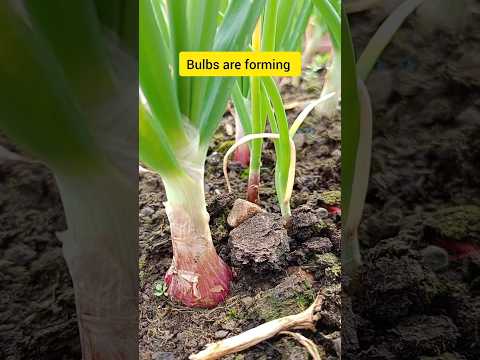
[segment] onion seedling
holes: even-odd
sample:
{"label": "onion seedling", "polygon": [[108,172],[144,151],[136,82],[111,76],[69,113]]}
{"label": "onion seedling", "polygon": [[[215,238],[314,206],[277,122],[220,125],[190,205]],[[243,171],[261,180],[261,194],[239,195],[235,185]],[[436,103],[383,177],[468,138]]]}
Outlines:
{"label": "onion seedling", "polygon": [[[295,152],[292,139],[299,126],[314,106],[307,106],[308,112],[303,112],[301,121],[296,121],[296,125],[290,129],[278,87],[274,80],[269,77],[260,78],[252,77],[248,86],[244,86],[245,80],[237,81],[232,92],[232,96],[240,123],[247,134],[256,135],[265,133],[267,118],[272,132],[279,135],[274,138],[276,157],[275,183],[277,196],[282,215],[286,217],[290,217],[290,200],[293,184],[295,168],[294,164]],[[252,41],[252,51],[294,50],[299,48],[300,41],[306,27],[313,8],[312,2],[308,0],[295,2],[294,11],[297,11],[299,16],[291,16],[291,8],[287,6],[291,1],[267,0],[267,4],[262,18],[264,23],[258,22]],[[249,177],[247,188],[247,200],[257,203],[259,199],[260,173],[262,148],[262,136],[248,137],[251,142]],[[340,3],[336,0],[315,0],[314,4],[318,7],[334,41],[336,52],[339,55],[340,37]],[[314,103],[326,102],[331,103],[333,97],[327,92],[339,92],[340,83],[339,72],[339,60],[334,65],[334,76],[330,75],[327,82],[335,85],[325,87],[322,93],[321,100]],[[244,146],[245,142],[237,139],[236,147]],[[337,96],[333,101],[336,107],[338,100]],[[243,90],[249,88],[249,93]],[[249,100],[244,96],[249,94]]]}
{"label": "onion seedling", "polygon": [[342,262],[347,274],[354,276],[361,262],[360,250],[358,238],[358,228],[362,214],[368,186],[372,146],[372,132],[373,114],[371,102],[365,82],[381,54],[403,22],[424,0],[407,0],[396,8],[383,23],[371,39],[356,64],[351,35],[346,16],[342,17],[343,53],[344,60],[343,67],[343,85],[346,89],[343,100],[344,104],[342,114],[342,203],[344,220],[343,232],[344,246],[342,250]]}
{"label": "onion seedling", "polygon": [[170,0],[166,1],[140,0],[140,84],[141,100],[139,106],[140,160],[160,174],[166,191],[167,199],[165,206],[170,225],[173,249],[173,258],[171,266],[165,277],[169,296],[181,301],[187,306],[213,307],[227,296],[232,275],[231,270],[216,253],[211,236],[204,192],[204,169],[208,146],[220,122],[235,79],[230,77],[180,77],[178,69],[178,55],[180,51],[240,51],[246,49],[258,18],[265,5],[265,0],[247,1],[230,1],[224,12],[220,12],[223,1],[215,0]]}

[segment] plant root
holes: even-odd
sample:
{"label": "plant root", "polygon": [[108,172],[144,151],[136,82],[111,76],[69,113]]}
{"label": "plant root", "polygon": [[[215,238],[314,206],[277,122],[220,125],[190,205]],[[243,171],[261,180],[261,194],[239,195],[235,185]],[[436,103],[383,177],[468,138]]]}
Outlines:
{"label": "plant root", "polygon": [[320,354],[318,349],[315,343],[311,340],[298,333],[296,333],[288,331],[283,331],[279,334],[282,334],[287,335],[292,337],[296,340],[303,346],[304,346],[309,353],[312,357],[313,360],[321,360]]}
{"label": "plant root", "polygon": [[[213,343],[207,344],[205,349],[196,354],[190,355],[189,360],[209,360],[218,359],[224,356],[244,350],[251,347],[280,333],[295,329],[304,329],[315,330],[315,323],[319,320],[320,316],[319,312],[323,302],[323,297],[319,294],[312,304],[304,311],[298,314],[288,316],[273,320],[235,336]],[[310,348],[312,348],[311,344],[307,342]],[[300,338],[293,336],[299,341]],[[321,358],[313,358],[316,360]]]}

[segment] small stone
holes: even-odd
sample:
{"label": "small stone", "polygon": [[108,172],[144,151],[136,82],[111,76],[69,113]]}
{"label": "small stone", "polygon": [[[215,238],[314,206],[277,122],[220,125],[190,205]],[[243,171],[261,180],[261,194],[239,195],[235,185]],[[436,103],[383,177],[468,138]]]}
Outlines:
{"label": "small stone", "polygon": [[265,212],[262,208],[255,204],[245,200],[241,199],[236,199],[232,209],[228,216],[227,221],[228,225],[234,228],[237,227],[246,220],[258,213]]}
{"label": "small stone", "polygon": [[289,250],[289,238],[286,230],[282,225],[282,221],[280,217],[272,214],[262,212],[255,215],[242,223],[230,232],[228,245],[230,249],[231,260],[234,266],[247,268],[258,273],[263,273],[269,271],[280,271],[286,264],[286,255]]}
{"label": "small stone", "polygon": [[327,209],[323,208],[324,207],[319,207],[316,212],[318,217],[322,219],[327,218],[329,214]]}
{"label": "small stone", "polygon": [[140,214],[141,216],[145,217],[149,217],[154,214],[155,211],[150,207],[149,206],[145,206],[145,207],[141,209]]}
{"label": "small stone", "polygon": [[225,330],[218,330],[220,331],[216,331],[214,335],[215,339],[221,339],[225,338],[228,334],[229,332]]}
{"label": "small stone", "polygon": [[444,269],[448,267],[449,261],[449,256],[446,250],[437,246],[430,245],[422,250],[420,253],[422,254],[424,264],[434,271],[439,271]]}

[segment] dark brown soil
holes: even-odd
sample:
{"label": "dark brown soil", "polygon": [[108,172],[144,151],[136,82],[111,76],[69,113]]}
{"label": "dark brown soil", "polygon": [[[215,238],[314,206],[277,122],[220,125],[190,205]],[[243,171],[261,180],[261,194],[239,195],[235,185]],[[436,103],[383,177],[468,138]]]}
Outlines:
{"label": "dark brown soil", "polygon": [[[359,234],[364,262],[360,272],[360,280],[344,304],[353,304],[344,308],[344,347],[346,359],[480,359],[480,345],[478,330],[480,319],[479,264],[480,182],[479,159],[480,109],[478,100],[480,93],[478,46],[480,39],[478,10],[465,23],[465,30],[455,34],[440,30],[431,34],[422,32],[416,16],[412,16],[399,31],[377,65],[368,83],[375,111],[372,169],[363,221]],[[352,31],[357,49],[362,49],[386,14],[381,10],[375,10],[351,16]]]}
{"label": "dark brown soil", "polygon": [[[62,255],[61,244],[56,236],[56,232],[65,230],[66,226],[61,203],[53,177],[46,167],[32,163],[0,160],[0,325],[0,358],[9,360],[24,359],[79,359],[81,355],[76,319],[73,289],[70,276]],[[4,138],[0,138],[0,145],[13,149]]]}
{"label": "dark brown soil", "polygon": [[[300,130],[296,140],[298,161],[292,206],[299,219],[305,219],[303,227],[289,228],[288,238],[289,248],[284,258],[279,257],[278,268],[260,274],[240,264],[234,268],[236,274],[228,300],[216,308],[208,310],[187,308],[154,291],[157,284],[161,283],[172,258],[168,223],[162,203],[166,200],[159,175],[147,173],[140,176],[140,204],[140,349],[141,359],[186,359],[188,355],[199,350],[207,343],[242,332],[274,318],[299,312],[310,304],[316,293],[322,292],[326,298],[316,333],[304,332],[306,336],[314,340],[328,359],[337,359],[333,341],[326,338],[338,339],[340,327],[340,223],[336,215],[321,210],[323,192],[330,190],[339,190],[340,148],[340,118],[328,119],[313,115],[308,118]],[[230,229],[225,221],[235,197],[245,198],[247,171],[237,164],[230,164],[230,176],[234,191],[232,195],[225,195],[226,189],[222,172],[223,154],[228,148],[234,138],[234,122],[231,114],[227,111],[208,154],[205,183],[212,235],[219,255],[232,266],[228,242]],[[284,337],[277,337],[227,359],[309,359],[306,350],[293,341]],[[270,213],[279,214],[274,187],[274,151],[272,143],[266,143],[261,178],[261,206]],[[291,120],[301,111],[301,100],[318,98],[322,74],[313,74],[315,89],[309,91],[311,83],[303,80],[299,87],[287,82],[283,84],[285,102],[300,101],[300,105],[294,106],[288,115]],[[325,217],[320,221],[309,224],[309,214]],[[320,233],[318,227],[321,222],[323,226]]]}

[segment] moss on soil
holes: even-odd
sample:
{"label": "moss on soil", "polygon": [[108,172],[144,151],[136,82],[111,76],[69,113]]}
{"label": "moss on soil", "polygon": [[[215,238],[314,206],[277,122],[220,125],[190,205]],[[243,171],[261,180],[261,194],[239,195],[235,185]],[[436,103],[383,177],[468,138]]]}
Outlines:
{"label": "moss on soil", "polygon": [[444,239],[459,241],[471,241],[480,242],[480,207],[473,205],[466,205],[464,206],[457,206],[444,208],[435,212],[427,219],[426,224],[428,229],[434,232],[434,234]]}
{"label": "moss on soil", "polygon": [[320,193],[319,198],[320,201],[324,204],[330,206],[336,205],[340,204],[341,200],[341,192],[337,190],[332,190],[334,191],[327,191]]}

